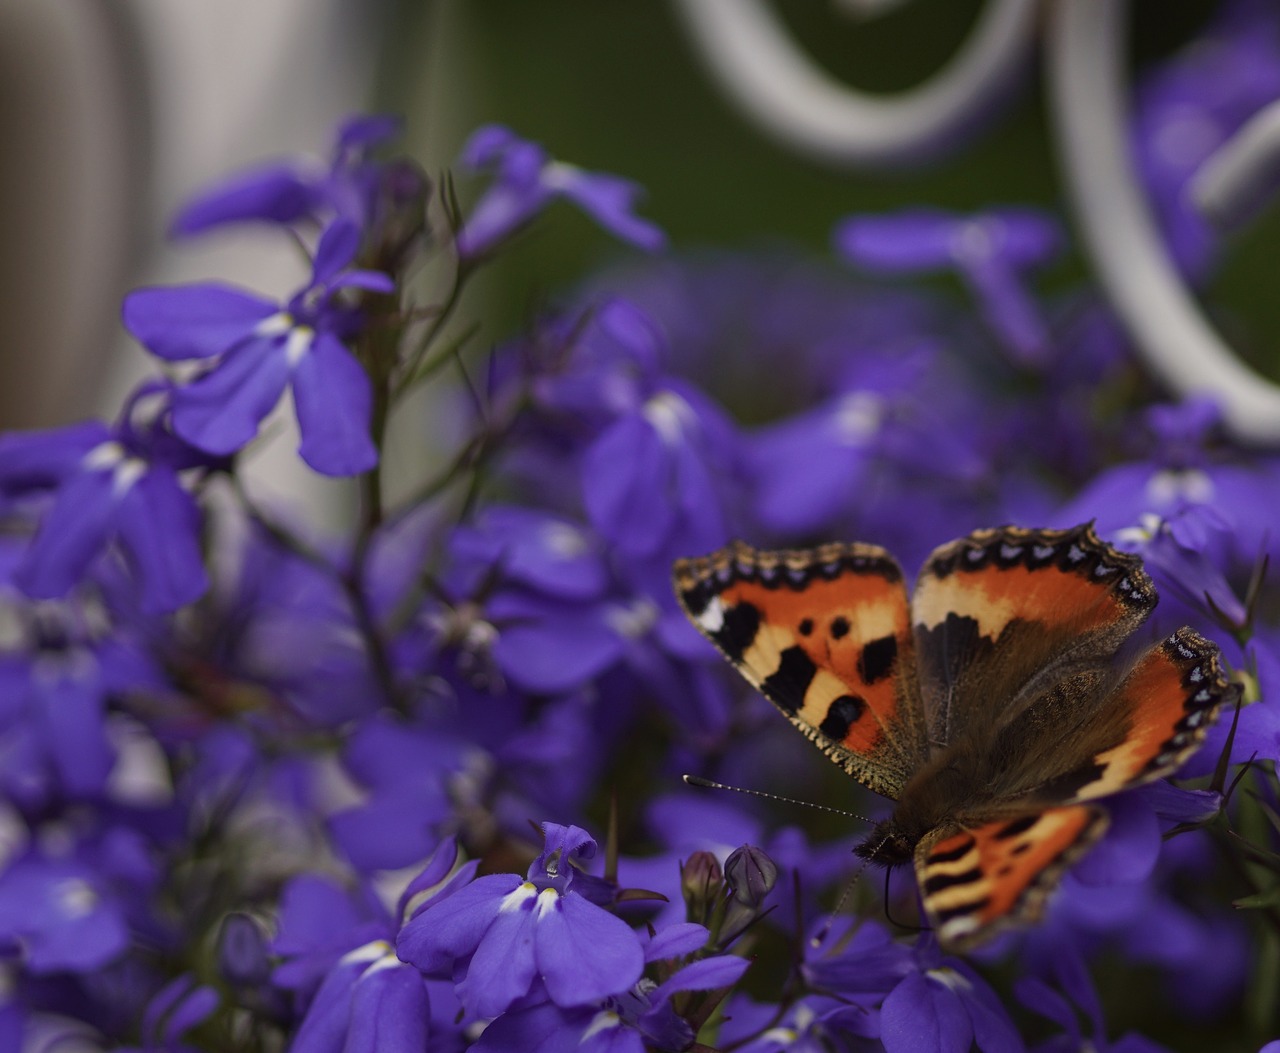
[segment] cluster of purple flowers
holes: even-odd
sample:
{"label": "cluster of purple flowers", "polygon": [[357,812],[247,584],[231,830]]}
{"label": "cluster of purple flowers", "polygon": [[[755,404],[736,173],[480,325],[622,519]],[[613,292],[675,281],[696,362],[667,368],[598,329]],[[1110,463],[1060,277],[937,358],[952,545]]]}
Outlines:
{"label": "cluster of purple flowers", "polygon": [[[140,289],[125,299],[123,325],[160,363],[113,421],[0,437],[0,606],[0,1049],[408,1051],[883,1050],[889,1051],[1158,1050],[1188,1027],[1255,1049],[1280,1028],[1255,961],[1275,952],[1248,919],[1278,920],[1280,649],[1267,561],[1280,543],[1280,457],[1233,446],[1210,402],[1167,403],[1145,377],[1097,294],[1038,295],[1033,274],[1067,244],[1054,217],[1028,209],[844,217],[834,224],[835,262],[740,255],[626,264],[597,277],[476,365],[449,328],[470,276],[559,199],[580,208],[620,241],[649,252],[665,244],[627,180],[566,165],[503,127],[481,128],[465,147],[459,170],[482,180],[465,211],[410,161],[388,154],[396,122],[362,117],[343,125],[329,160],[291,159],[232,178],[188,205],[173,226],[180,237],[239,222],[271,225],[308,248],[309,272],[283,302],[222,283]],[[815,794],[823,763],[760,699],[743,690],[675,606],[669,567],[740,536],[765,546],[854,538],[886,545],[910,568],[934,546],[982,525],[1068,526],[1092,517],[1105,537],[1142,554],[1161,591],[1160,625],[1195,624],[1219,640],[1247,698],[1185,771],[1207,789],[1158,784],[1112,800],[1110,833],[1066,880],[1044,923],[959,960],[891,918],[913,918],[914,878],[891,873],[883,897],[864,883],[854,913],[829,914],[859,831],[824,817],[825,841],[779,821],[781,805],[711,796],[680,785],[682,772],[762,789]],[[360,506],[346,535],[317,538],[299,514],[258,504],[241,484],[240,462],[285,403],[297,414],[300,458],[318,474],[354,478]],[[406,394],[460,363],[472,402],[443,469],[399,504],[387,503],[382,451]],[[1158,168],[1170,99],[1239,121],[1280,73],[1280,55],[1256,57],[1269,76],[1223,84],[1208,102],[1189,89],[1199,62],[1175,56],[1151,82],[1134,127],[1158,202],[1168,189]],[[969,301],[919,291],[903,279],[946,268],[961,276]],[[416,279],[424,256],[453,265],[447,293],[425,297]],[[1111,997],[1138,969],[1165,998],[1134,1006]],[[1186,267],[1207,257],[1170,212],[1170,235]],[[1135,1029],[1114,1039],[1102,1006]],[[849,784],[849,802],[865,811],[880,805]]]}

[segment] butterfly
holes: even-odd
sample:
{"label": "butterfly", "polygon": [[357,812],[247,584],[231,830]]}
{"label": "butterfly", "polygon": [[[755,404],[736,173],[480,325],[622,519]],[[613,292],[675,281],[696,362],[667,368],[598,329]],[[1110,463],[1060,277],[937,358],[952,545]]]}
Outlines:
{"label": "butterfly", "polygon": [[896,801],[894,810],[855,851],[884,866],[913,863],[924,912],[944,949],[966,951],[1011,924],[1035,920],[1064,870],[1101,838],[1109,821],[1098,799],[1170,775],[1199,747],[1220,706],[1236,697],[1214,644],[1186,626],[1144,651],[1124,647],[1158,602],[1156,591],[1139,558],[1106,545],[1087,524],[1068,530],[1004,527],[976,531],[932,551],[908,596],[901,568],[885,549],[865,543],[832,543],[808,550],[759,551],[741,542],[674,566],[675,593],[691,620],[741,673],[823,752],[866,788]]}

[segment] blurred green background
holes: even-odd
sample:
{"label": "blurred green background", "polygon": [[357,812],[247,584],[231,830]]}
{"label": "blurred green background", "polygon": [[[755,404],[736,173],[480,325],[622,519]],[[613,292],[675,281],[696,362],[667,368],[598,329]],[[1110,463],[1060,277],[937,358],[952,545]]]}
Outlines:
{"label": "blurred green background", "polygon": [[[830,227],[841,215],[921,204],[968,210],[999,203],[1036,204],[1063,214],[1063,198],[1038,64],[1030,70],[1004,115],[957,152],[917,169],[888,172],[843,172],[797,156],[758,133],[709,80],[669,3],[571,0],[396,0],[387,20],[376,103],[395,110],[409,102],[411,140],[432,142],[433,166],[448,163],[473,125],[496,120],[543,144],[554,156],[635,179],[649,191],[643,212],[669,231],[675,248],[793,246],[827,256]],[[981,0],[916,0],[871,20],[850,17],[835,0],[786,0],[773,6],[818,62],[842,79],[865,90],[891,92],[919,83],[950,57],[981,9]],[[560,207],[553,222],[543,224],[492,270],[484,287],[488,331],[507,332],[524,322],[534,307],[620,251],[585,218]],[[1272,295],[1271,247],[1280,233],[1280,211],[1272,209],[1234,239],[1204,297],[1242,353],[1276,376],[1276,348],[1280,346],[1280,298]],[[1142,0],[1132,5],[1131,52],[1138,72],[1189,42],[1218,5],[1210,0]],[[1079,282],[1087,270],[1074,250],[1040,280],[1046,292]]]}

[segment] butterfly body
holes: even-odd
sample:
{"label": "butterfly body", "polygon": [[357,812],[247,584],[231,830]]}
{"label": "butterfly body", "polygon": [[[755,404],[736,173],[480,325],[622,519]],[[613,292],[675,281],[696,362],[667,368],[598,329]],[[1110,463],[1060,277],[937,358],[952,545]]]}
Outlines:
{"label": "butterfly body", "polygon": [[913,864],[924,908],[944,944],[958,950],[982,941],[1008,922],[1034,917],[1062,871],[1105,832],[1108,814],[1093,801],[1170,773],[1198,746],[1217,709],[1233,690],[1222,674],[1215,646],[1188,628],[1134,655],[1128,641],[1156,604],[1155,590],[1137,558],[1105,545],[1086,524],[1071,530],[1030,530],[1014,527],[978,531],[936,550],[925,563],[909,599],[901,570],[885,550],[866,544],[832,544],[809,550],[765,552],[740,544],[675,565],[676,592],[688,616],[737,668],[829,757],[863,785],[897,802],[893,813],[858,848],[859,855],[885,865]]}

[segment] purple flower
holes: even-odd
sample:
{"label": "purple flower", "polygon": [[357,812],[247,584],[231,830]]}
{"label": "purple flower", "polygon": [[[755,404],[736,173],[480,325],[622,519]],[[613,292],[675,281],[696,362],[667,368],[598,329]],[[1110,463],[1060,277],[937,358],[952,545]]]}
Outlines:
{"label": "purple flower", "polygon": [[231,455],[252,440],[287,388],[291,388],[302,438],[299,453],[312,468],[325,475],[350,475],[369,470],[377,463],[377,451],[369,434],[373,392],[367,374],[345,345],[355,333],[360,316],[338,298],[348,288],[390,293],[395,286],[384,274],[347,269],[359,245],[358,228],[340,220],[325,231],[316,250],[310,283],[283,304],[221,284],[143,288],[128,295],[123,304],[124,327],[153,353],[164,360],[215,359],[195,380],[173,391],[173,430],[193,445],[214,454]]}
{"label": "purple flower", "polygon": [[32,854],[13,861],[0,876],[0,946],[6,953],[20,955],[25,971],[38,975],[61,972],[86,973],[99,969],[123,954],[129,945],[129,936],[124,910],[94,867],[77,859],[57,860]]}
{"label": "purple flower", "polygon": [[449,1037],[457,1034],[458,1005],[449,984],[425,980],[417,969],[400,961],[393,950],[397,925],[413,898],[427,889],[444,896],[473,877],[476,862],[460,866],[456,843],[446,839],[432,855],[422,872],[403,889],[394,919],[365,887],[346,893],[330,881],[307,873],[294,878],[285,889],[281,904],[280,932],[270,949],[284,959],[271,978],[276,987],[297,995],[301,1019],[292,1048],[303,1053],[340,1053],[344,1050],[372,1053],[383,1048],[423,1050],[428,1036],[450,1048]]}
{"label": "purple flower", "polygon": [[476,130],[462,149],[461,164],[468,169],[494,172],[494,180],[473,209],[456,239],[459,256],[470,260],[485,255],[535,218],[554,198],[570,200],[619,239],[651,251],[663,247],[666,238],[660,229],[632,212],[641,191],[637,184],[610,174],[584,171],[574,166],[550,159],[540,145],[521,139],[504,126],[488,125]]}
{"label": "purple flower", "polygon": [[190,200],[175,219],[170,230],[176,235],[192,235],[229,223],[255,221],[286,225],[305,219],[316,219],[319,212],[326,208],[358,223],[364,223],[368,210],[369,175],[365,162],[366,153],[400,134],[401,120],[388,114],[352,117],[340,124],[331,160],[328,166],[312,158],[298,158],[266,165],[231,177]]}
{"label": "purple flower", "polygon": [[391,944],[378,939],[346,953],[327,974],[297,1032],[291,1047],[294,1053],[376,1053],[384,1049],[424,1050],[432,1011],[426,985],[418,970],[399,961]]}
{"label": "purple flower", "polygon": [[[1106,469],[1093,478],[1053,518],[1064,524],[1096,517],[1098,531],[1105,536],[1143,524],[1147,515],[1168,522],[1179,545],[1207,552],[1212,558],[1251,564],[1262,551],[1276,552],[1280,521],[1276,505],[1266,497],[1280,480],[1280,462],[1273,457],[1256,455],[1248,458],[1215,442],[1218,413],[1212,403],[1198,398],[1178,405],[1152,407],[1142,421],[1150,451],[1146,459],[1130,461]],[[1206,545],[1211,541],[1224,542],[1217,550]]]}
{"label": "purple flower", "polygon": [[817,407],[758,430],[749,440],[748,457],[755,487],[753,498],[756,514],[764,526],[782,536],[802,536],[839,528],[855,508],[862,531],[875,516],[874,506],[907,520],[901,509],[912,493],[926,487],[933,494],[971,490],[982,481],[988,466],[973,447],[960,412],[968,400],[959,388],[949,384],[944,404],[936,380],[945,367],[932,348],[924,347],[896,355],[869,356],[850,369],[835,396]]}
{"label": "purple flower", "polygon": [[968,965],[956,959],[942,957],[931,937],[925,936],[917,946],[918,971],[913,971],[903,978],[885,998],[880,1011],[880,1036],[887,1053],[967,1053],[974,1045],[984,1053],[1021,1053],[1024,1045],[1006,1011],[992,990]]}
{"label": "purple flower", "polygon": [[579,1007],[627,990],[638,980],[644,962],[638,936],[624,922],[587,899],[575,888],[578,878],[572,861],[593,857],[597,845],[581,828],[544,823],[545,845],[523,882],[516,874],[490,874],[430,902],[403,927],[397,944],[400,956],[429,976],[463,975],[457,986],[458,996],[470,1012],[482,1017],[496,1016],[536,989],[543,988],[552,1002],[563,1008]]}
{"label": "purple flower", "polygon": [[145,421],[134,409],[157,390],[149,385],[132,396],[116,426],[93,422],[48,432],[11,433],[0,438],[0,485],[11,494],[53,493],[54,497],[27,552],[14,573],[14,582],[32,598],[63,597],[87,575],[102,552],[118,545],[139,588],[140,607],[148,614],[173,610],[198,598],[208,586],[200,550],[201,513],[179,479],[179,472],[212,462],[171,435],[163,413]]}
{"label": "purple flower", "polygon": [[[1053,954],[1053,970],[1061,988],[1062,994],[1040,979],[1032,977],[1015,981],[1015,991],[1022,1004],[1062,1027],[1064,1033],[1037,1047],[1037,1053],[1066,1053],[1087,1048],[1103,1053],[1166,1053],[1166,1047],[1135,1033],[1130,1032],[1112,1044],[1107,1038],[1101,1005],[1084,963],[1070,940],[1065,940]],[[1089,1035],[1082,1031],[1075,1005],[1083,1010],[1091,1026]]]}
{"label": "purple flower", "polygon": [[639,408],[614,420],[585,451],[583,462],[583,500],[588,518],[600,536],[629,556],[641,558],[663,553],[707,551],[726,541],[728,534],[720,495],[726,476],[733,475],[733,427],[715,404],[691,388],[674,384],[653,393]]}
{"label": "purple flower", "polygon": [[197,1047],[180,1042],[184,1034],[202,1023],[216,1011],[220,1003],[219,993],[208,985],[197,985],[189,974],[183,974],[166,985],[151,998],[144,1011],[141,1026],[144,1041],[141,1047],[120,1047],[119,1053],[196,1053]]}
{"label": "purple flower", "polygon": [[885,274],[915,274],[954,269],[968,283],[991,330],[1004,345],[1015,362],[1031,366],[1043,365],[1050,355],[1050,338],[1044,319],[1026,287],[1022,272],[1046,263],[1060,251],[1061,235],[1057,224],[1044,214],[1030,209],[1003,208],[969,216],[928,209],[907,210],[891,216],[857,216],[845,220],[835,229],[834,238],[838,252],[868,270]]}
{"label": "purple flower", "polygon": [[1216,14],[1202,32],[1182,50],[1146,76],[1137,89],[1132,134],[1134,154],[1175,262],[1194,279],[1204,279],[1214,261],[1219,240],[1188,191],[1188,184],[1206,160],[1227,141],[1242,124],[1280,94],[1280,23],[1275,6],[1264,0],[1230,0],[1219,5]]}
{"label": "purple flower", "polygon": [[[749,966],[748,959],[727,955],[699,959],[683,966],[661,984],[644,978],[628,991],[605,998],[596,1006],[567,1008],[551,1003],[509,1011],[490,1024],[472,1049],[478,1053],[520,1053],[531,1048],[546,1053],[643,1053],[648,1049],[677,1052],[688,1048],[694,1039],[693,1029],[671,1008],[670,999],[679,992],[715,990],[734,986]],[[673,950],[660,932],[649,945],[656,952],[659,944]],[[647,953],[646,960],[653,961],[655,956]]]}

